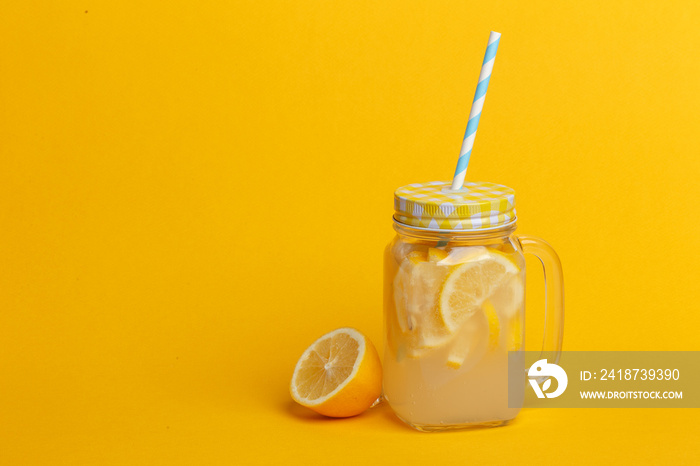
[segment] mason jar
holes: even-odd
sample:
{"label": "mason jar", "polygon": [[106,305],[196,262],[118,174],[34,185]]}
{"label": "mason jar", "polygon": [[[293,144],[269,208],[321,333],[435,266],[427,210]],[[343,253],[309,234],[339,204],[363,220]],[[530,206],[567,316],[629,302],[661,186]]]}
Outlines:
{"label": "mason jar", "polygon": [[407,185],[396,190],[394,224],[396,235],[385,250],[384,267],[384,324],[385,346],[383,369],[383,396],[397,416],[412,427],[424,431],[455,429],[478,425],[501,426],[516,417],[522,406],[509,403],[509,390],[524,390],[525,378],[509,384],[508,366],[510,357],[523,351],[525,342],[525,287],[526,267],[524,254],[535,254],[544,266],[546,289],[546,321],[544,349],[555,361],[561,349],[563,329],[563,282],[561,265],[556,253],[546,242],[536,237],[516,235],[515,193],[511,188],[488,182],[466,182],[461,190],[450,190],[450,182],[430,182]]}

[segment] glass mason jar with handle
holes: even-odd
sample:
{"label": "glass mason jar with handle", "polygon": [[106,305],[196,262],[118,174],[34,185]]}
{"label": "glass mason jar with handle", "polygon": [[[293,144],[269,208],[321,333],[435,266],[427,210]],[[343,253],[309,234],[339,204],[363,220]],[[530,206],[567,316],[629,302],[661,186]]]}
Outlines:
{"label": "glass mason jar with handle", "polygon": [[396,190],[394,224],[397,235],[385,250],[384,273],[384,304],[385,342],[383,387],[385,399],[399,418],[420,431],[435,431],[481,425],[503,425],[516,416],[521,408],[508,406],[508,353],[524,351],[525,334],[525,254],[534,254],[543,263],[546,287],[544,350],[552,362],[556,362],[562,345],[563,323],[563,282],[561,265],[555,252],[544,240],[530,236],[516,236],[515,194],[511,188],[493,183],[467,182],[461,190],[450,190],[450,182],[430,182],[405,186]]}

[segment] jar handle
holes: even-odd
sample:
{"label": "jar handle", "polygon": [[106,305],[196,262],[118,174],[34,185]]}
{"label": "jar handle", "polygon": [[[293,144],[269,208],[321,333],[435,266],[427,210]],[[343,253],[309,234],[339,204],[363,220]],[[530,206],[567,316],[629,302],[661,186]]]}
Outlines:
{"label": "jar handle", "polygon": [[557,254],[547,242],[537,237],[526,235],[522,235],[517,238],[525,254],[531,254],[538,258],[542,264],[545,278],[545,324],[542,353],[540,359],[547,359],[557,364],[561,354],[563,339],[564,311],[564,296],[563,273],[561,263]]}

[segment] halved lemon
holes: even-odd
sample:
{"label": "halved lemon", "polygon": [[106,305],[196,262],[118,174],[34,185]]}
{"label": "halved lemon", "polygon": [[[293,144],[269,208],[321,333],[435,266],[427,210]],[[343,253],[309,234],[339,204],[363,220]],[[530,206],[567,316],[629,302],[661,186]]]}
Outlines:
{"label": "halved lemon", "polygon": [[380,397],[382,389],[382,372],[380,360],[376,349],[369,339],[353,328],[339,328],[321,337],[305,350],[296,365],[290,386],[291,396],[296,402],[321,414],[332,417],[348,417],[362,413],[367,409]]}
{"label": "halved lemon", "polygon": [[441,291],[439,301],[440,315],[446,327],[451,333],[455,333],[466,320],[475,313],[481,311],[483,303],[501,286],[515,276],[519,271],[518,266],[504,254],[489,249],[485,254],[479,256],[478,260],[473,260],[454,267],[452,271],[446,278]]}

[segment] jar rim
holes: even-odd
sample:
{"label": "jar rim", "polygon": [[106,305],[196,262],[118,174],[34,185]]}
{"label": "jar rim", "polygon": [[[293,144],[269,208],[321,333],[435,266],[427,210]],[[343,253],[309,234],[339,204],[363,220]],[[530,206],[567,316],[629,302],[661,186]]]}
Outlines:
{"label": "jar rim", "polygon": [[455,237],[461,237],[476,238],[508,236],[517,229],[517,217],[514,217],[509,223],[489,228],[467,229],[439,229],[420,227],[402,223],[393,216],[394,229],[399,233],[415,237],[422,237],[427,236],[432,237],[448,235]]}

